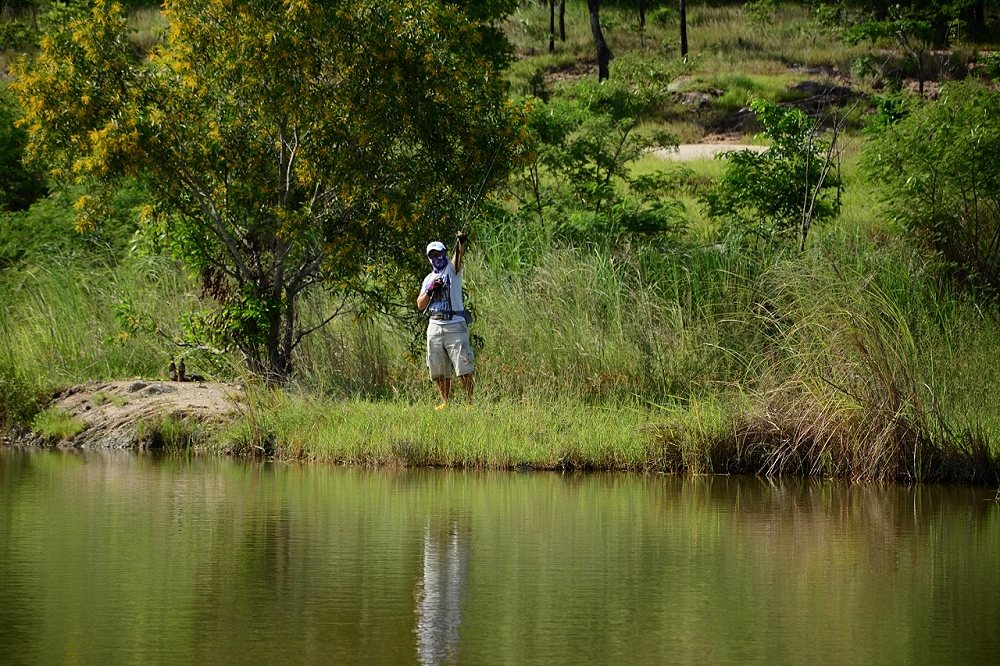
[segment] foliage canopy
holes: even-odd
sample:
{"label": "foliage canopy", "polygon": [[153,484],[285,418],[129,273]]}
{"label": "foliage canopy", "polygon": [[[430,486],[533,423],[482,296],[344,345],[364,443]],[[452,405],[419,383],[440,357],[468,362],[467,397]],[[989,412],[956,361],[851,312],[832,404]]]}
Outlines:
{"label": "foliage canopy", "polygon": [[[167,0],[163,8],[170,27],[163,44],[144,60],[128,44],[125,14],[119,4],[100,0],[76,8],[71,19],[52,26],[41,38],[38,56],[18,66],[16,88],[24,105],[29,155],[63,180],[100,182],[108,194],[122,177],[138,179],[150,193],[142,218],[158,242],[200,275],[204,289],[220,306],[203,318],[202,332],[243,352],[252,370],[279,382],[291,374],[293,352],[306,334],[330,318],[307,322],[298,312],[299,299],[319,285],[338,296],[380,306],[399,296],[400,278],[430,231],[451,232],[458,224],[459,212],[506,174],[515,137],[515,118],[499,73],[509,57],[503,38],[491,24],[506,3],[463,3],[434,0],[315,2],[308,0]],[[99,195],[78,201],[83,226],[99,226],[104,203]]]}
{"label": "foliage canopy", "polygon": [[887,127],[866,145],[864,157],[870,175],[885,184],[889,216],[903,223],[912,234],[941,258],[948,272],[967,286],[996,298],[1000,293],[1000,175],[996,168],[1000,155],[1000,128],[995,121],[1000,115],[1000,93],[978,82],[949,83],[943,88],[938,101],[914,109],[896,124]]}

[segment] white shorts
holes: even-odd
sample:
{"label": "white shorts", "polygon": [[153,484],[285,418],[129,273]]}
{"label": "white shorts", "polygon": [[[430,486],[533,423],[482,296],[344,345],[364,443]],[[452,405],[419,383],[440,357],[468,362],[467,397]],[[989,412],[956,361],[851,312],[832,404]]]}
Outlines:
{"label": "white shorts", "polygon": [[445,325],[429,325],[427,332],[427,366],[432,380],[451,378],[453,369],[455,375],[460,376],[471,374],[474,370],[474,356],[468,333],[468,327],[466,323]]}

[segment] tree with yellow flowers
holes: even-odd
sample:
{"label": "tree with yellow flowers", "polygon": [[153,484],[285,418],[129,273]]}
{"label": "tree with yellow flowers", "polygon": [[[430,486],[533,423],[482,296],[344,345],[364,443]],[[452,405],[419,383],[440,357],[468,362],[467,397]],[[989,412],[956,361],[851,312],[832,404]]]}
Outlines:
{"label": "tree with yellow flowers", "polygon": [[493,24],[510,3],[436,0],[356,0],[334,3],[309,0],[168,0],[163,4],[170,31],[149,57],[139,56],[129,43],[125,15],[119,4],[98,0],[77,5],[71,16],[41,36],[39,53],[17,67],[15,87],[24,108],[29,157],[46,167],[56,179],[100,183],[93,196],[78,201],[82,225],[100,224],[104,196],[122,179],[141,180],[150,196],[142,215],[145,229],[196,273],[218,306],[202,320],[202,332],[243,352],[251,370],[279,383],[290,376],[294,352],[305,335],[331,317],[307,321],[298,315],[303,296],[315,288],[365,301],[387,298],[407,261],[428,237],[454,231],[463,212],[506,175],[516,134],[514,118],[500,73],[509,56],[505,40]]}

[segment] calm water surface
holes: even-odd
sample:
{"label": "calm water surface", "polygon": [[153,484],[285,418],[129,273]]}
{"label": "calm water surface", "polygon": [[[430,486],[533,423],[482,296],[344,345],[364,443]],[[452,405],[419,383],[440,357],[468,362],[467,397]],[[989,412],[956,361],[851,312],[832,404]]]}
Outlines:
{"label": "calm water surface", "polygon": [[814,663],[998,663],[1000,652],[1000,512],[995,489],[881,486],[791,480],[768,482],[750,479],[366,470],[109,454],[0,449],[0,664],[296,663],[461,664]]}

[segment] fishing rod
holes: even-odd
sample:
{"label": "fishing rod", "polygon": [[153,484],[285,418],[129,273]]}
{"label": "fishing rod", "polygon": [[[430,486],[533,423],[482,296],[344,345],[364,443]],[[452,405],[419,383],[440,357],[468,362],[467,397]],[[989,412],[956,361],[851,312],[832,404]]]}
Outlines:
{"label": "fishing rod", "polygon": [[476,195],[467,207],[465,215],[461,222],[460,229],[464,229],[472,215],[480,200],[486,184],[491,173],[497,157],[502,147],[498,146],[492,157],[480,182]]}

